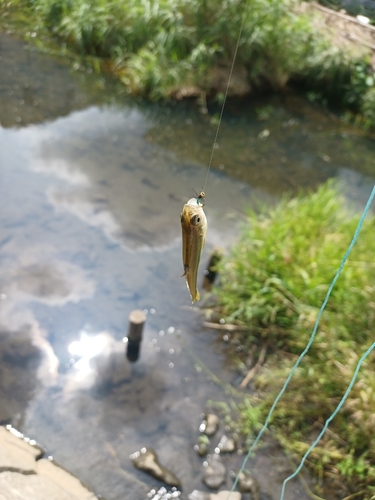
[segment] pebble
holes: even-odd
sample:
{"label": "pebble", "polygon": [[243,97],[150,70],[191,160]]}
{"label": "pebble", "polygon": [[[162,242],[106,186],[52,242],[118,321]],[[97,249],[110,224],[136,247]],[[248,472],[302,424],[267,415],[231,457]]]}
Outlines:
{"label": "pebble", "polygon": [[156,453],[152,448],[142,448],[141,451],[136,452],[130,456],[130,460],[131,459],[135,467],[148,473],[157,479],[165,483],[170,486],[181,487],[181,483],[175,474],[160,463]]}
{"label": "pebble", "polygon": [[[260,486],[258,482],[251,473],[250,471],[244,470],[239,474],[238,483],[237,485],[239,490],[243,493],[250,492],[252,500],[260,500]],[[234,481],[237,475],[237,474],[234,470],[229,473]]]}
{"label": "pebble", "polygon": [[208,436],[210,436],[214,435],[217,431],[219,427],[220,423],[219,417],[217,415],[213,414],[206,414],[204,419],[199,428],[199,430]]}
{"label": "pebble", "polygon": [[221,454],[222,453],[233,453],[237,448],[237,436],[227,437],[229,436],[223,435],[220,440],[217,447],[219,448]]}
{"label": "pebble", "polygon": [[188,497],[189,500],[241,500],[242,497],[241,493],[234,491],[232,492],[228,490],[223,490],[217,493],[209,493],[197,490],[194,490]]}
{"label": "pebble", "polygon": [[202,457],[208,454],[209,450],[209,440],[207,436],[203,435],[201,435],[197,443],[194,447],[194,449],[197,453],[198,455]]}
{"label": "pebble", "polygon": [[207,487],[213,489],[218,489],[226,480],[226,467],[222,459],[219,454],[214,453],[209,459],[207,465],[204,467],[203,480]]}

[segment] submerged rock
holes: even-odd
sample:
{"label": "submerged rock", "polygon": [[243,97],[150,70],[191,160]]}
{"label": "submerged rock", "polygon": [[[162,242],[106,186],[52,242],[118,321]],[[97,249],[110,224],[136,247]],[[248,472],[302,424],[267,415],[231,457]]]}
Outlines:
{"label": "submerged rock", "polygon": [[236,435],[229,437],[225,435],[223,435],[220,440],[220,441],[217,446],[219,449],[221,454],[222,453],[233,453],[237,448],[237,439]]}
{"label": "submerged rock", "polygon": [[209,459],[207,464],[204,468],[203,481],[206,485],[208,487],[212,489],[216,489],[220,487],[226,480],[226,467],[220,455],[215,453]]}
{"label": "submerged rock", "polygon": [[[258,482],[251,473],[250,471],[244,470],[239,474],[238,483],[238,488],[241,492],[245,493],[250,492],[252,500],[260,500],[260,486]],[[237,476],[238,472],[232,471],[231,470],[230,475],[234,481]]]}
{"label": "submerged rock", "polygon": [[214,414],[207,414],[204,419],[199,428],[200,432],[202,432],[208,436],[210,436],[214,435],[217,431],[219,427],[220,423],[220,421],[218,416]]}
{"label": "submerged rock", "polygon": [[207,436],[203,435],[199,437],[199,439],[197,444],[194,446],[194,450],[196,451],[198,455],[202,457],[208,454],[209,450],[209,440]]}
{"label": "submerged rock", "polygon": [[234,491],[232,492],[228,490],[223,490],[217,493],[209,493],[197,490],[194,490],[188,497],[189,500],[241,500],[242,497],[241,493]]}
{"label": "submerged rock", "polygon": [[156,453],[152,448],[142,448],[141,451],[136,452],[130,456],[134,466],[150,474],[157,479],[171,486],[179,488],[181,487],[181,482],[174,473],[165,467],[160,463]]}

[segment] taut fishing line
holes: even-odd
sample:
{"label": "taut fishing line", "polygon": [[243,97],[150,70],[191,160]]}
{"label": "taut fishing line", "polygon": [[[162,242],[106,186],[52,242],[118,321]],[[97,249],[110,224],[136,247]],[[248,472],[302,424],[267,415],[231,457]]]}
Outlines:
{"label": "taut fishing line", "polygon": [[216,130],[210,157],[207,169],[206,175],[201,194],[205,195],[205,190],[208,178],[214,155],[215,151],[217,147],[217,141],[222,120],[224,110],[229,90],[231,80],[239,46],[241,37],[248,8],[249,0],[247,0],[243,14],[240,28],[236,44],[233,58],[230,70],[226,88],[219,116],[218,124]]}
{"label": "taut fishing line", "polygon": [[[184,204],[180,218],[181,222],[182,236],[182,255],[184,274],[181,276],[185,277],[186,283],[193,303],[200,299],[200,294],[197,288],[197,276],[200,259],[206,238],[207,228],[207,219],[203,209],[205,202],[205,190],[215,150],[217,147],[217,141],[227,97],[239,46],[242,34],[249,1],[247,0],[245,6],[241,21],[241,24],[235,47],[233,58],[224,95],[210,157],[202,190],[196,198],[192,198]],[[257,34],[255,29],[253,37]]]}

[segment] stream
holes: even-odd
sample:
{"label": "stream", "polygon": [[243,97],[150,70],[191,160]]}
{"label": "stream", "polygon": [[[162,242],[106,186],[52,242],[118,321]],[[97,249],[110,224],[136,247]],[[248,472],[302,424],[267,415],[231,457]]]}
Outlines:
{"label": "stream", "polygon": [[[65,61],[36,51],[8,34],[1,33],[0,46],[0,424],[9,423],[41,444],[48,454],[106,500],[142,500],[151,488],[162,484],[133,467],[129,455],[146,446],[155,448],[161,461],[180,478],[185,498],[194,489],[209,491],[201,482],[203,460],[194,451],[203,412],[210,408],[210,401],[232,404],[226,389],[229,384],[238,387],[243,377],[228,359],[225,346],[217,332],[203,328],[199,303],[193,307],[182,275],[180,214],[183,204],[201,188],[215,135],[217,110],[211,106],[205,115],[192,103],[153,104],[121,94],[116,83],[81,68],[73,72]],[[352,128],[293,94],[241,102],[230,101],[226,107],[207,187],[206,213],[209,225],[199,278],[200,285],[205,265],[214,247],[229,249],[237,237],[247,209],[258,204],[275,204],[284,193],[314,187],[335,176],[350,204],[361,210],[375,180],[375,142],[372,136]],[[263,490],[277,500],[282,482],[291,470],[289,462],[275,446],[267,444],[248,463]],[[129,313],[135,309],[145,310],[147,317],[139,361],[130,365],[125,356]],[[289,483],[285,500],[309,499],[298,478]],[[224,458],[229,468],[241,466],[242,452]],[[210,373],[215,374],[223,383],[216,385]],[[233,481],[228,478],[224,487],[229,490]],[[212,440],[212,450],[221,435]]]}

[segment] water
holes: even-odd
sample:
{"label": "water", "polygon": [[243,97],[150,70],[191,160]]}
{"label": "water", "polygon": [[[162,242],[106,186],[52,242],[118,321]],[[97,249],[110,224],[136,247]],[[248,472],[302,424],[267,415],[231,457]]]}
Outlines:
{"label": "water", "polygon": [[[153,446],[161,458],[181,479],[185,495],[194,489],[204,489],[201,480],[201,460],[194,451],[202,411],[206,410],[208,400],[229,401],[236,397],[225,392],[225,384],[239,385],[241,377],[228,363],[222,343],[217,341],[217,333],[203,329],[199,309],[190,307],[190,299],[182,275],[179,215],[184,202],[201,187],[215,132],[215,124],[209,121],[215,109],[207,116],[188,103],[153,105],[119,95],[111,82],[84,72],[72,74],[63,62],[29,50],[7,35],[0,35],[2,72],[0,84],[0,297],[1,353],[0,421],[11,423],[43,445],[54,458],[108,500],[139,498],[158,482],[133,469],[128,455],[145,446]],[[361,208],[375,180],[374,139],[348,127],[292,95],[261,102],[249,102],[240,109],[230,102],[221,130],[207,189],[208,240],[201,262],[206,262],[214,246],[229,247],[236,237],[246,209],[256,203],[274,204],[285,190],[313,187],[333,176],[341,180],[349,202]],[[249,463],[259,481],[276,497],[287,474],[289,465],[272,446],[262,451]],[[148,312],[140,361],[131,366],[124,361],[128,314],[138,308]],[[307,498],[297,480],[284,498]],[[240,465],[241,455],[228,460],[231,467]],[[209,370],[223,381],[223,386],[213,383]]]}

